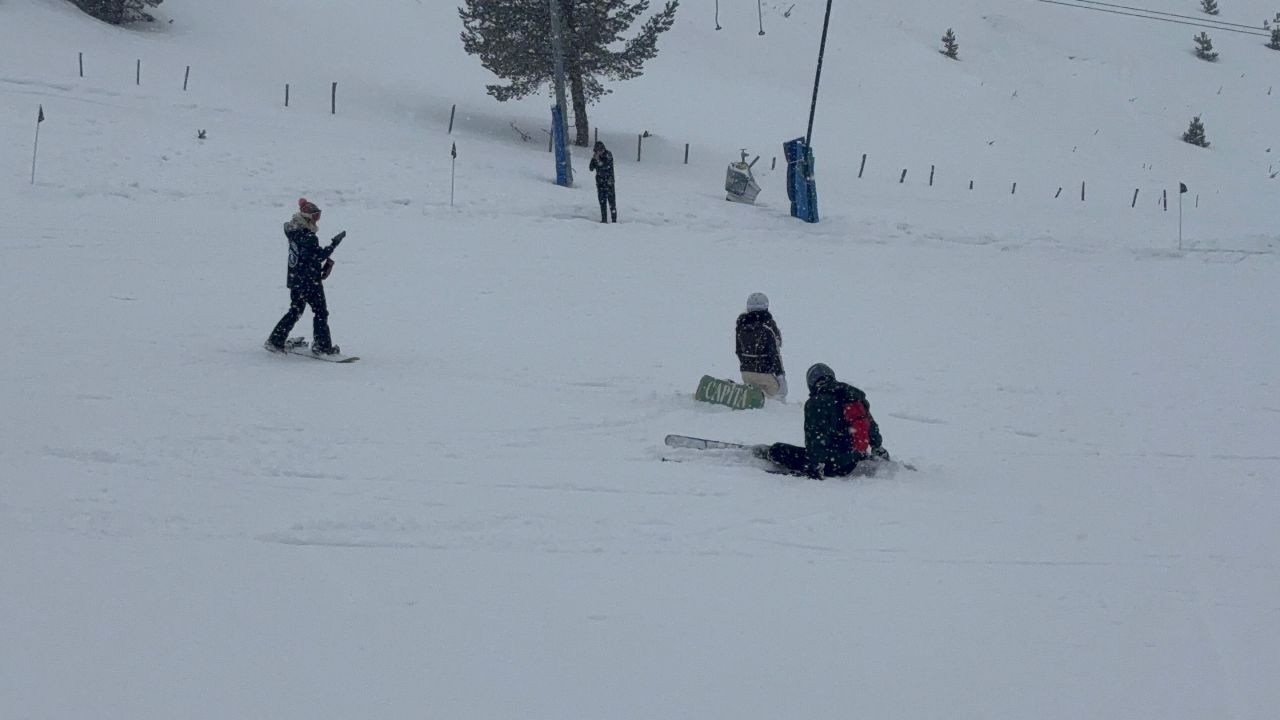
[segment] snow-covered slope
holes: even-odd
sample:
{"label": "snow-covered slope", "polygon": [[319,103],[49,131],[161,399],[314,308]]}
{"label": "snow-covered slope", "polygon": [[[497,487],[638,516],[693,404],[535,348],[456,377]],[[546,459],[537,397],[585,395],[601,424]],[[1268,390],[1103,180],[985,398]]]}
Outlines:
{"label": "snow-covered slope", "polygon": [[[503,107],[483,95],[484,71],[461,52],[452,2],[166,0],[159,25],[131,31],[103,27],[58,0],[2,0],[0,25],[0,547],[0,716],[20,718],[683,717],[1268,718],[1280,699],[1280,570],[1276,565],[1280,408],[1270,141],[1280,95],[1266,95],[1277,54],[1250,38],[1214,37],[1223,59],[1213,66],[1189,56],[1191,30],[1028,2],[922,2],[836,9],[815,136],[824,222],[812,227],[788,219],[780,171],[766,169],[783,140],[803,133],[822,2],[766,3],[766,36],[757,35],[754,2],[723,0],[717,33],[710,2],[688,3],[650,71],[592,111],[618,156],[622,223],[599,227],[588,175],[571,191],[551,185],[542,97]],[[854,483],[787,480],[726,457],[670,452],[660,442],[668,431],[754,442],[801,439],[799,402],[739,414],[689,398],[702,373],[733,376],[732,321],[751,291],[771,295],[797,400],[805,366],[821,360],[867,391],[889,448],[921,471]],[[336,342],[364,359],[346,367],[268,355],[258,347],[286,304],[282,224],[300,194],[324,206],[323,235],[349,230],[328,288]],[[722,201],[723,167],[741,146],[764,155],[759,208]],[[1176,139],[1192,114],[1203,113],[1214,146],[1200,151]],[[1189,184],[1183,252],[1177,251],[1177,198],[1165,213],[1154,198]],[[1223,18],[1251,23],[1275,12],[1260,2],[1233,0]],[[38,182],[28,184],[36,105],[44,105]],[[962,41],[960,64],[934,52],[948,25]],[[451,143],[459,148],[456,207],[449,207]],[[327,112],[332,81],[339,82],[337,117]],[[635,133],[653,132],[636,164]]]}

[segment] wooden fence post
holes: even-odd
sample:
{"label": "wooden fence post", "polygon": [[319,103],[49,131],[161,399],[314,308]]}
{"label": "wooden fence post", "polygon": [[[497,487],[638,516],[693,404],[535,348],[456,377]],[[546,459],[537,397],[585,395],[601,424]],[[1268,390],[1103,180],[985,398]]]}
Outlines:
{"label": "wooden fence post", "polygon": [[284,104],[286,108],[289,107],[290,101],[290,86],[287,82],[285,85],[285,100]]}
{"label": "wooden fence post", "polygon": [[1016,181],[1012,183],[1011,194],[1012,195],[1016,194],[1017,183]]}
{"label": "wooden fence post", "polygon": [[929,186],[932,187],[934,183],[935,167],[934,165],[931,165],[929,180]]}
{"label": "wooden fence post", "polygon": [[974,180],[971,179],[969,182],[969,189],[971,192],[974,188]]}
{"label": "wooden fence post", "polygon": [[186,92],[188,88],[188,84],[190,73],[190,65],[187,65],[184,77],[183,87],[183,91]]}
{"label": "wooden fence post", "polygon": [[451,134],[453,129],[456,113],[456,103],[452,107],[451,112],[448,130],[447,134]]}
{"label": "wooden fence post", "polygon": [[774,155],[772,159],[771,170],[775,170],[776,169],[776,165],[777,157],[775,156]]}
{"label": "wooden fence post", "polygon": [[336,81],[332,83],[331,90],[331,114],[336,115],[336,92],[338,83]]}
{"label": "wooden fence post", "polygon": [[1162,190],[1162,201],[1163,209],[1166,213],[1168,210],[1167,189]]}
{"label": "wooden fence post", "polygon": [[1081,188],[1081,201],[1084,202],[1086,195],[1086,185],[1085,181],[1082,181]]}
{"label": "wooden fence post", "polygon": [[637,151],[637,162],[641,162],[642,148],[643,134],[638,134]]}
{"label": "wooden fence post", "polygon": [[690,143],[685,144],[684,162],[683,164],[687,165],[689,161]]}
{"label": "wooden fence post", "polygon": [[139,58],[136,64],[136,85],[140,86],[140,70],[141,62]]}
{"label": "wooden fence post", "polygon": [[79,77],[82,78],[84,77],[84,69],[83,56],[83,52],[79,52]]}
{"label": "wooden fence post", "polygon": [[867,159],[867,154],[863,152],[860,168],[858,175],[858,178],[862,178],[866,163]]}
{"label": "wooden fence post", "polygon": [[905,178],[907,174],[907,169],[904,168],[901,174],[900,180],[900,184],[903,184],[905,182]]}
{"label": "wooden fence post", "polygon": [[1131,209],[1136,207],[1136,203],[1139,193],[1140,188],[1135,188],[1131,205]]}
{"label": "wooden fence post", "polygon": [[1060,196],[1062,192],[1063,188],[1060,186],[1057,190],[1056,195],[1055,193],[1054,199],[1058,199]]}

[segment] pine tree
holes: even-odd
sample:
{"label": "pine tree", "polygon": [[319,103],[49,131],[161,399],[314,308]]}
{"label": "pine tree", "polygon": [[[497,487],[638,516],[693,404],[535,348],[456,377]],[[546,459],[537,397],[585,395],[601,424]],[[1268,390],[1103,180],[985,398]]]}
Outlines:
{"label": "pine tree", "polygon": [[1199,116],[1194,116],[1189,127],[1182,137],[1183,141],[1200,147],[1209,147],[1210,143],[1207,141],[1204,126]]}
{"label": "pine tree", "polygon": [[1274,26],[1269,27],[1270,23],[1264,21],[1263,26],[1271,31],[1271,35],[1270,41],[1266,47],[1276,50],[1280,50],[1280,14],[1278,12],[1274,21]]}
{"label": "pine tree", "polygon": [[1200,59],[1212,62],[1217,60],[1218,56],[1218,52],[1213,52],[1213,44],[1206,32],[1202,32],[1193,38],[1197,46],[1195,53]]}
{"label": "pine tree", "polygon": [[[632,38],[623,37],[649,9],[650,0],[557,0],[560,4],[565,70],[572,102],[577,146],[587,146],[591,140],[586,105],[611,92],[601,80],[626,80],[642,76],[644,63],[656,56],[658,36],[672,28],[680,0],[665,0],[662,8],[643,22]],[[552,79],[554,62],[550,34],[550,10],[548,0],[465,0],[459,12],[464,28],[462,39],[466,53],[479,56],[483,66],[508,83],[488,85],[486,90],[500,102],[530,96]]]}
{"label": "pine tree", "polygon": [[1215,16],[1219,14],[1219,10],[1217,0],[1202,0],[1202,9],[1204,13]]}
{"label": "pine tree", "polygon": [[958,59],[958,51],[959,47],[953,30],[949,28],[941,39],[945,49],[940,50],[939,52],[949,58],[954,59]]}
{"label": "pine tree", "polygon": [[154,20],[153,16],[148,13],[147,9],[159,6],[164,0],[72,0],[75,4],[87,13],[99,19],[112,24],[121,24],[145,21],[149,22]]}

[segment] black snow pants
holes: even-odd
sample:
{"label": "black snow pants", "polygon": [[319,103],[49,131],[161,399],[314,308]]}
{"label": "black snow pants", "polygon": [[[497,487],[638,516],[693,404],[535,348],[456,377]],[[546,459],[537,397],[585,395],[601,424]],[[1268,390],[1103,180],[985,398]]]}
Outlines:
{"label": "black snow pants", "polygon": [[609,222],[610,213],[613,222],[617,223],[617,211],[615,186],[611,185],[601,185],[597,185],[598,196],[601,212],[602,222]]}
{"label": "black snow pants", "polygon": [[313,338],[312,347],[324,351],[330,348],[332,343],[328,321],[327,302],[322,284],[316,283],[290,288],[291,301],[289,309],[272,331],[269,340],[274,344],[279,345],[285,342],[290,332],[302,315],[307,306],[310,306],[313,314]]}
{"label": "black snow pants", "polygon": [[[776,443],[768,447],[767,454],[767,459],[784,469],[797,475],[808,476],[808,457],[806,448],[782,443]],[[852,474],[856,466],[856,462],[846,467],[827,462],[818,469],[822,477],[843,477]]]}

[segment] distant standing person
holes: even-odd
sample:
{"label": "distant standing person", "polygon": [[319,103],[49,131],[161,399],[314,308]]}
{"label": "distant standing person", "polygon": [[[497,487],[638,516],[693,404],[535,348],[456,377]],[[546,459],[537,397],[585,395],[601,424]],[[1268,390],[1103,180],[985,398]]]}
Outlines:
{"label": "distant standing person", "polygon": [[319,207],[304,198],[299,200],[299,210],[283,228],[289,247],[287,281],[291,300],[289,309],[273,330],[265,344],[267,351],[285,352],[287,336],[309,305],[313,314],[313,333],[312,352],[321,355],[334,355],[339,353],[339,347],[332,344],[323,282],[332,268],[331,255],[346,236],[345,230],[335,236],[328,247],[321,247],[316,234],[321,213]]}
{"label": "distant standing person", "polygon": [[601,141],[596,141],[593,154],[588,169],[596,173],[596,183],[602,219],[601,223],[608,223],[611,216],[612,222],[617,223],[616,188],[615,181],[614,160],[612,154]]}
{"label": "distant standing person", "polygon": [[769,300],[765,294],[757,292],[748,296],[746,311],[738,316],[736,323],[736,351],[744,383],[759,388],[767,397],[786,402],[787,384],[781,356],[782,338],[777,324],[769,310]]}

